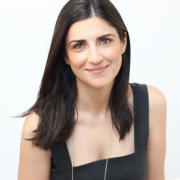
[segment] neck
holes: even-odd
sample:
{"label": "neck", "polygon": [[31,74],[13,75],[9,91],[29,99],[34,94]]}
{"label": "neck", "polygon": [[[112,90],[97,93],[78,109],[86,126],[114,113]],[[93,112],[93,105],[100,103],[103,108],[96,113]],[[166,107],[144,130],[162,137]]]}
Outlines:
{"label": "neck", "polygon": [[98,119],[103,120],[106,115],[110,112],[109,109],[109,102],[110,94],[114,81],[110,84],[106,86],[101,88],[97,88],[91,87],[85,84],[78,80],[76,80],[78,92],[77,90],[77,96],[76,105],[78,112],[78,116],[79,114],[79,113],[84,116],[91,118],[91,120],[94,119],[94,120],[98,118]]}

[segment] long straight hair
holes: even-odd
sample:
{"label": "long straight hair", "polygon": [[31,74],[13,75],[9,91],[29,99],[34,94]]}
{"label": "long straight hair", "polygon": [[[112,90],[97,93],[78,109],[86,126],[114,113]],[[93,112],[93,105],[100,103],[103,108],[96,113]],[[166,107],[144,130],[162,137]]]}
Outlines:
{"label": "long straight hair", "polygon": [[119,140],[124,139],[126,132],[128,133],[133,122],[133,117],[134,111],[130,108],[130,104],[127,100],[130,66],[130,44],[129,33],[119,13],[113,4],[108,0],[69,0],[62,9],[57,19],[48,56],[44,72],[38,93],[37,99],[34,105],[20,115],[14,117],[24,117],[34,112],[38,113],[39,119],[39,123],[37,129],[31,132],[35,133],[34,137],[26,140],[32,141],[37,146],[46,150],[55,144],[59,141],[66,141],[70,136],[72,132],[76,121],[74,121],[74,113],[77,112],[77,120],[78,118],[78,113],[75,102],[76,102],[77,94],[76,78],[69,65],[68,66],[62,56],[65,52],[65,40],[68,31],[71,25],[76,22],[82,20],[95,16],[105,19],[110,25],[116,28],[121,42],[124,40],[125,32],[127,33],[127,44],[126,49],[122,56],[122,65],[115,79],[110,95],[108,104],[111,112],[112,121],[113,124],[119,134]]}

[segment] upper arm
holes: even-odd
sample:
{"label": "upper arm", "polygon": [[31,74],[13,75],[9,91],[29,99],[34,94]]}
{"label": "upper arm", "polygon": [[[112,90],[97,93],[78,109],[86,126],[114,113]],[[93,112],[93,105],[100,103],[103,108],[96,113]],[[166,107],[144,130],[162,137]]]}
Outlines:
{"label": "upper arm", "polygon": [[164,180],[164,168],[166,149],[166,101],[165,97],[161,91],[154,87],[149,85],[147,85],[149,97],[149,136],[147,146],[147,163],[148,161],[147,170],[147,176],[146,180]]}
{"label": "upper arm", "polygon": [[18,180],[49,180],[50,175],[51,155],[50,150],[44,150],[32,144],[32,141],[28,141],[23,138],[31,138],[34,136],[31,132],[37,128],[38,122],[38,116],[34,111],[33,113],[27,116],[24,123],[22,131],[21,139],[20,154],[19,166],[18,175]]}

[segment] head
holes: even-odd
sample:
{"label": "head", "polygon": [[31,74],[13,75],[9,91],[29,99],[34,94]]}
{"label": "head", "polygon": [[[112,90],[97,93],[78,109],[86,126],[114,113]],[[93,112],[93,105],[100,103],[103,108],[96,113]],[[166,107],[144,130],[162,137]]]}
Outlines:
{"label": "head", "polygon": [[[127,91],[129,79],[130,65],[130,43],[128,31],[119,13],[112,3],[108,0],[70,0],[62,9],[57,20],[47,63],[46,68],[51,63],[51,68],[49,74],[54,74],[54,75],[50,76],[54,79],[61,74],[65,74],[66,82],[71,83],[66,87],[75,90],[77,83],[81,83],[94,88],[101,88],[109,84],[113,84],[114,87],[121,86],[121,90]],[[90,73],[87,69],[94,68],[101,66],[105,66],[108,65],[107,70],[98,75]],[[111,35],[103,37],[101,36],[111,34]],[[55,72],[59,73],[55,77]]]}
{"label": "head", "polygon": [[[65,39],[65,53],[63,57],[65,61],[70,67],[76,77],[76,82],[79,85],[84,84],[90,87],[95,88],[102,88],[110,84],[113,84],[116,76],[119,72],[121,67],[122,61],[122,56],[126,49],[127,40],[127,36],[125,31],[125,36],[123,40],[120,39],[117,29],[111,25],[108,21],[102,18],[98,17],[94,15],[94,16],[78,21],[71,25],[68,31],[67,35]],[[94,74],[87,70],[94,68],[100,67],[101,66],[108,66],[104,72],[100,74]]]}
{"label": "head", "polygon": [[[129,35],[125,25],[119,13],[112,3],[108,0],[69,0],[62,9],[58,17],[55,27],[46,65],[36,103],[25,113],[20,117],[23,117],[29,114],[33,111],[36,111],[40,118],[40,123],[38,127],[34,132],[36,132],[36,137],[28,140],[33,140],[35,145],[47,149],[57,142],[60,141],[65,141],[71,134],[73,130],[75,109],[76,109],[78,119],[78,112],[76,108],[77,90],[77,82],[93,88],[102,88],[112,83],[112,88],[109,100],[109,107],[111,111],[113,124],[119,133],[121,139],[125,138],[125,133],[129,131],[132,123],[132,113],[128,105],[127,98],[127,93],[129,80],[130,62],[130,44]],[[102,73],[97,75],[91,73],[86,69],[94,68],[108,65],[107,69]]]}

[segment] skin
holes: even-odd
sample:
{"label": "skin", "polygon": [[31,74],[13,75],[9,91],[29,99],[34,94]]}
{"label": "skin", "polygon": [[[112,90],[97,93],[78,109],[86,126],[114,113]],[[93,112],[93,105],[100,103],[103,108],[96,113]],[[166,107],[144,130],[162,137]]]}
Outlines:
{"label": "skin", "polygon": [[[98,116],[102,121],[104,117],[108,110],[108,104],[109,94],[114,82],[114,79],[120,69],[122,61],[122,54],[124,53],[127,41],[126,38],[122,44],[120,41],[116,29],[108,24],[105,20],[95,17],[89,19],[88,20],[84,20],[74,23],[70,28],[66,38],[66,51],[67,55],[64,55],[65,62],[70,65],[72,70],[76,76],[76,80],[78,89],[78,96],[76,104],[77,104],[78,110],[80,112],[88,114],[90,117],[92,122],[94,118]],[[106,65],[110,65],[105,72],[99,75],[95,75],[88,72],[86,69],[99,67],[100,66],[104,66]],[[96,38],[106,34],[113,34],[110,36],[106,36],[112,41],[100,39],[96,41]],[[73,42],[69,44],[72,40],[78,40],[80,39],[86,39],[86,42],[80,44]],[[75,48],[72,47],[76,46]],[[94,120],[96,122],[97,120]]]}
{"label": "skin", "polygon": [[[114,79],[121,67],[122,59],[122,55],[125,51],[127,43],[127,37],[121,42],[115,28],[111,26],[107,21],[97,17],[94,17],[74,23],[69,30],[66,39],[66,54],[62,56],[66,62],[71,68],[75,75],[78,89],[78,97],[76,103],[78,111],[78,119],[73,132],[66,142],[70,158],[72,160],[71,144],[73,135],[74,137],[74,162],[73,166],[80,166],[87,163],[107,158],[107,151],[109,140],[111,120],[111,115],[108,106],[108,101],[111,89],[114,83]],[[146,180],[164,180],[164,165],[166,149],[166,100],[162,92],[153,86],[147,85],[149,97],[149,136],[146,151],[147,151],[148,165]],[[21,139],[21,146],[19,166],[18,179],[21,180],[49,180],[51,161],[50,163],[51,155],[50,149],[46,150],[46,151],[34,146],[33,147],[31,142]],[[112,129],[111,145],[110,149],[109,158],[123,156],[134,153],[134,124],[132,124],[130,132],[126,134],[124,140],[118,141],[119,136],[115,129]],[[37,128],[38,122],[38,117],[36,113],[31,113],[25,120],[22,132],[22,136],[27,138],[32,137],[31,131]],[[110,65],[102,74],[96,75],[90,73],[86,69],[92,68],[106,65]],[[129,84],[128,95],[128,100],[132,106],[133,104],[133,99],[132,90]],[[106,34],[112,34],[111,36],[107,36],[106,39],[96,39],[98,37]],[[80,40],[82,39],[86,40],[82,42],[69,42],[76,40]]]}

